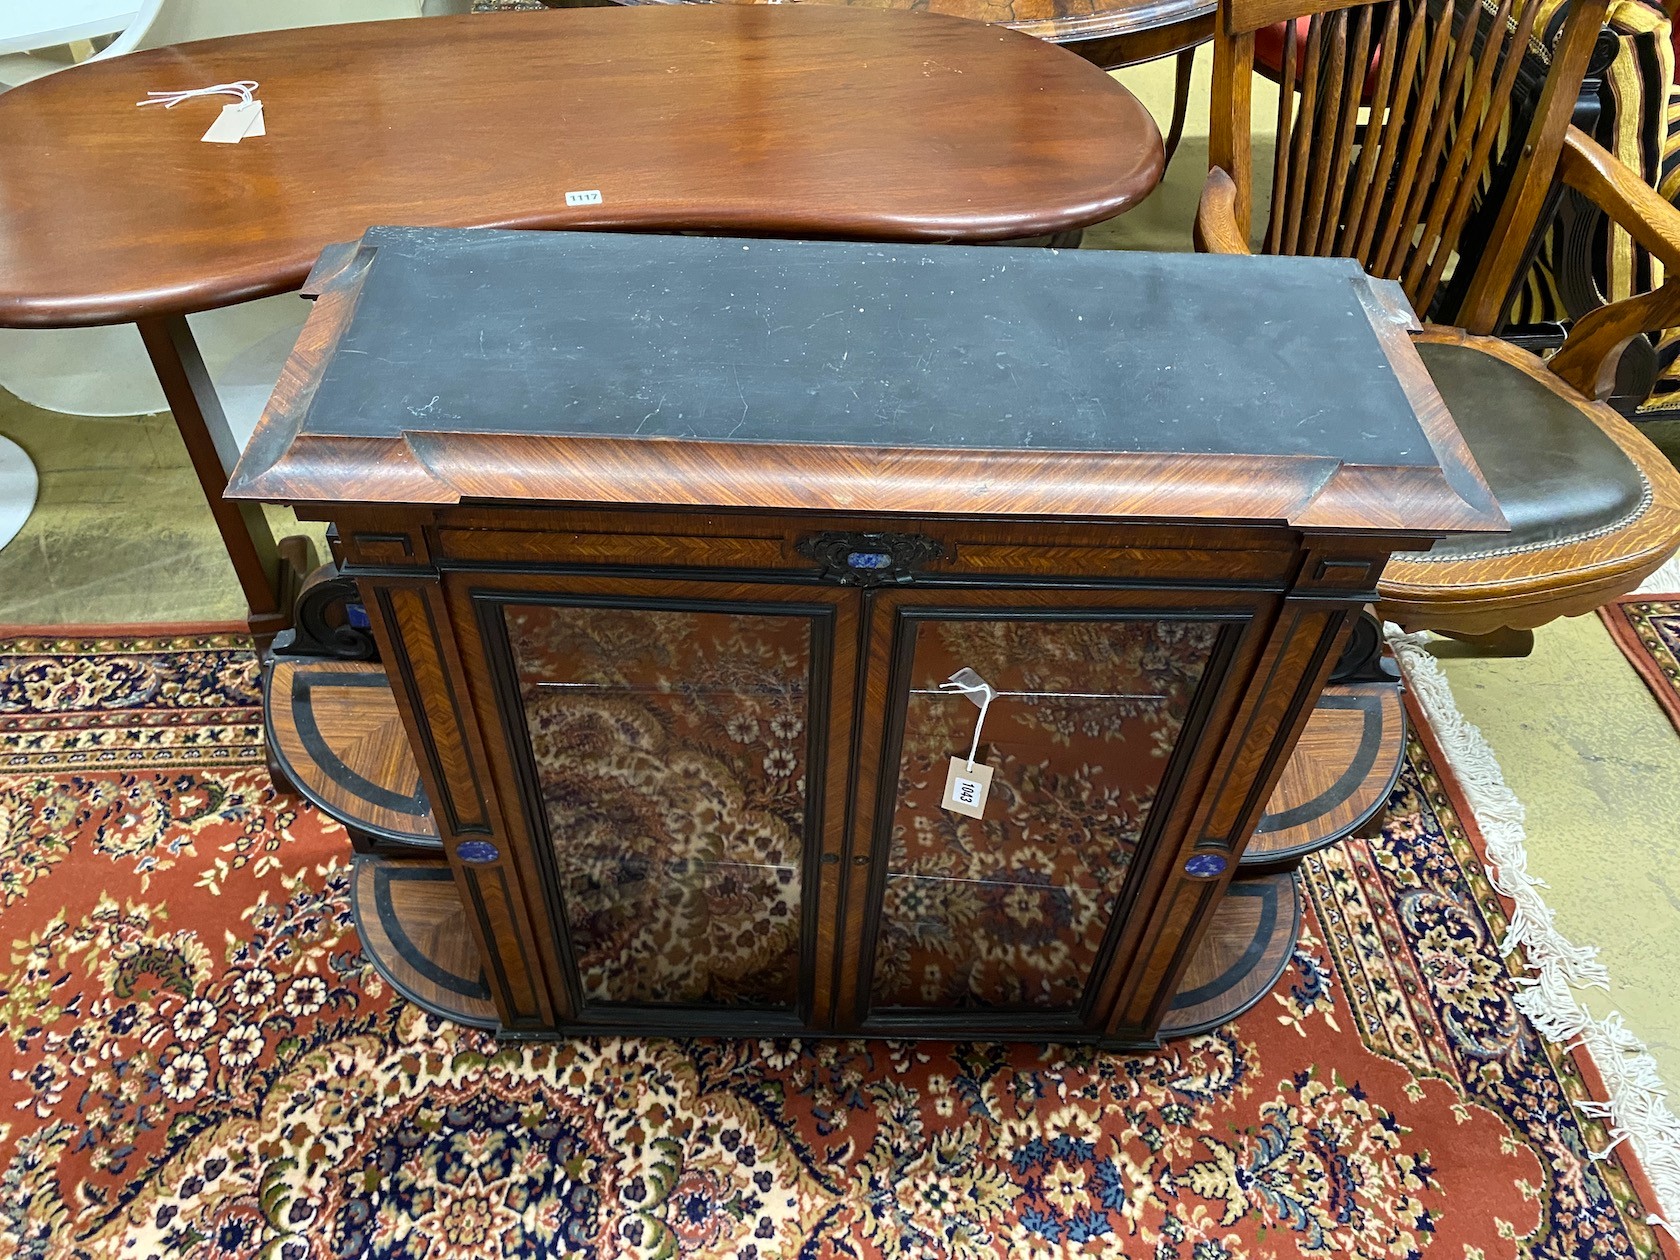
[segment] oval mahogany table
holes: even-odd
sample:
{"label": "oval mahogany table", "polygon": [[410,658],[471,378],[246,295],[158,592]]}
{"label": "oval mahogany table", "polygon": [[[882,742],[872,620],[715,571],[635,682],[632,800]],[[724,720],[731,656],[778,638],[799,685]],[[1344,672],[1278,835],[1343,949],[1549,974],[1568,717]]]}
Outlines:
{"label": "oval mahogany table", "polygon": [[[909,241],[998,241],[1071,231],[1123,212],[1153,190],[1164,166],[1159,131],[1141,103],[1094,66],[1023,34],[933,15],[800,6],[587,9],[367,23],[264,33],[154,50],[79,67],[0,94],[0,326],[51,327],[137,322],[236,567],[260,641],[284,626],[290,613],[278,551],[262,513],[221,499],[237,452],[184,315],[298,288],[322,248],[378,224],[676,230]],[[134,107],[150,91],[241,80],[259,81],[267,135],[230,146],[199,141],[222,102],[202,99],[171,109]],[[567,206],[565,193],[599,191],[600,205]]]}
{"label": "oval mahogany table", "polygon": [[[1165,152],[1169,161],[1182,135],[1187,112],[1195,49],[1212,38],[1216,0],[788,0],[788,2],[925,12],[983,22],[1018,31],[1068,49],[1106,72],[1176,54],[1175,94]],[[691,4],[702,1],[747,4],[782,4],[785,0],[613,0],[621,4]],[[568,0],[543,0],[560,8]]]}

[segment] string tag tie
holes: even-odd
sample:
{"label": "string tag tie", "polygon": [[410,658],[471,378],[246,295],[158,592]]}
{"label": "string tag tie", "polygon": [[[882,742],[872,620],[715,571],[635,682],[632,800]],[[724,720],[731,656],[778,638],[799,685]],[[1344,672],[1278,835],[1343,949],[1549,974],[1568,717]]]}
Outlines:
{"label": "string tag tie", "polygon": [[253,96],[259,85],[257,81],[242,80],[193,89],[147,92],[147,99],[137,102],[138,106],[161,105],[167,110],[190,100],[220,96],[236,96],[238,101],[223,106],[221,112],[201,139],[212,143],[237,143],[244,138],[261,136],[265,134],[262,102]]}

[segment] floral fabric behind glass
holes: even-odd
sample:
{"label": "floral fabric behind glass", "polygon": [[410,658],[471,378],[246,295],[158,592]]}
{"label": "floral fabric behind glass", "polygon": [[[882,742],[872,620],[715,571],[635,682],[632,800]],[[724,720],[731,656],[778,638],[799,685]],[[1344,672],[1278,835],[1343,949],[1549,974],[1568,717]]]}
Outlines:
{"label": "floral fabric behind glass", "polygon": [[586,998],[593,1001],[790,1007],[797,1002],[811,627],[804,617],[586,607],[509,606],[506,617],[570,934]]}
{"label": "floral fabric behind glass", "polygon": [[[921,621],[917,635],[873,984],[875,1006],[1062,1009],[1076,1006],[1101,943],[1112,906],[1138,845],[1156,791],[1219,632],[1215,623],[1171,620],[1017,620]],[[964,696],[936,693],[940,683],[966,665],[1001,692],[1050,693],[1034,697],[1000,696],[985,717],[980,755],[995,772],[982,820],[955,815],[940,806],[951,756],[967,756],[979,709]]]}

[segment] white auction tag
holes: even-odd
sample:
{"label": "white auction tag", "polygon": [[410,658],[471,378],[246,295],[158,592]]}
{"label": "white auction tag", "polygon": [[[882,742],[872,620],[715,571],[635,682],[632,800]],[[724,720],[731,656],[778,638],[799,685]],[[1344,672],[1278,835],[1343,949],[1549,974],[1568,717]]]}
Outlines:
{"label": "white auction tag", "polygon": [[960,690],[977,707],[982,707],[998,694],[974,669],[965,666],[951,675],[947,684],[942,684],[943,688]]}
{"label": "white auction tag", "polygon": [[237,143],[248,135],[262,135],[262,105],[260,101],[253,100],[225,105],[216,119],[201,138],[204,142],[221,143]]}
{"label": "white auction tag", "polygon": [[993,775],[992,768],[978,761],[971,762],[966,758],[958,756],[951,758],[942,804],[948,811],[975,818],[982,818]]}
{"label": "white auction tag", "polygon": [[570,207],[598,205],[602,204],[603,198],[600,190],[585,190],[583,191],[570,191],[565,194],[566,205]]}

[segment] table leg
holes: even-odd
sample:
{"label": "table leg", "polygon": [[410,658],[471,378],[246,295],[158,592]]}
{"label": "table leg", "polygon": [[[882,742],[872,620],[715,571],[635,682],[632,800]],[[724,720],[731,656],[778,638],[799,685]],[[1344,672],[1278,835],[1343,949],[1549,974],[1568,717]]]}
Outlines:
{"label": "table leg", "polygon": [[1192,46],[1179,52],[1176,57],[1173,110],[1168,134],[1164,142],[1165,161],[1169,164],[1181,140],[1186,122],[1192,77],[1197,46]]}
{"label": "table leg", "polygon": [[185,316],[175,315],[139,320],[139,330],[226,547],[247,602],[249,627],[260,651],[265,650],[275,634],[291,625],[291,596],[297,582],[259,504],[226,500],[222,495],[240,452]]}

